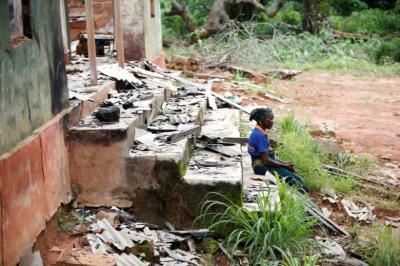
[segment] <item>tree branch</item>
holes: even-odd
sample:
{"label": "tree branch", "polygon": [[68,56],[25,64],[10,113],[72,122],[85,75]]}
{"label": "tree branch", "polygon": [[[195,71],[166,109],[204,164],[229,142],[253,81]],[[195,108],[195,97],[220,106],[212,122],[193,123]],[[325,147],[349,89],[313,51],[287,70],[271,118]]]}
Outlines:
{"label": "tree branch", "polygon": [[192,32],[196,29],[195,28],[192,18],[190,16],[188,11],[186,7],[173,0],[171,10],[168,12],[164,14],[167,16],[172,16],[176,15],[181,17],[184,21],[185,24],[188,31],[188,32]]}

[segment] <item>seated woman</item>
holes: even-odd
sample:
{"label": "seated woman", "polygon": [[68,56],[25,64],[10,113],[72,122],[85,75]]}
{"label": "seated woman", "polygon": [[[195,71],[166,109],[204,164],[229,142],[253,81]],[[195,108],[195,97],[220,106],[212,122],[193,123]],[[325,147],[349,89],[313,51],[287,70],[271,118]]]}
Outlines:
{"label": "seated woman", "polygon": [[265,133],[265,129],[272,129],[274,116],[272,110],[269,108],[257,108],[252,111],[250,115],[250,121],[255,120],[257,124],[250,136],[248,142],[248,152],[251,157],[253,170],[256,175],[265,175],[266,171],[267,171],[273,174],[277,173],[279,177],[291,186],[296,186],[300,192],[304,193],[308,191],[303,180],[299,175],[295,174],[295,167],[293,163],[287,163],[277,160],[269,141],[268,137]]}

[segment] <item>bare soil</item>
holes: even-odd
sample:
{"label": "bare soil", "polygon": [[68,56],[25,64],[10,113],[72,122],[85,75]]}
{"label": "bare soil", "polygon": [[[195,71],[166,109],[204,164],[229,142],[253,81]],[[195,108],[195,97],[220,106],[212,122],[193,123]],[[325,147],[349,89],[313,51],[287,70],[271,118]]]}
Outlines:
{"label": "bare soil", "polygon": [[307,72],[300,75],[291,81],[280,81],[276,82],[277,91],[295,100],[290,107],[304,119],[310,119],[312,123],[322,126],[333,126],[337,138],[344,141],[347,150],[358,153],[364,152],[373,154],[380,158],[389,158],[400,162],[400,77],[382,78],[366,77],[368,76],[357,77],[353,75],[324,72]]}

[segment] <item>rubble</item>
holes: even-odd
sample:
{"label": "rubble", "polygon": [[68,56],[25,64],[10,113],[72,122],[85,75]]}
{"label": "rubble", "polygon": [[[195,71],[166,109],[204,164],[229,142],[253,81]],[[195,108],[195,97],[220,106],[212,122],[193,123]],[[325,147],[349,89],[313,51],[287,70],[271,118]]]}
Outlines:
{"label": "rubble", "polygon": [[353,201],[344,199],[343,200],[342,198],[341,203],[348,216],[349,216],[361,222],[370,223],[374,220],[376,216],[373,213],[373,206],[367,204],[367,206],[362,208],[356,205]]}

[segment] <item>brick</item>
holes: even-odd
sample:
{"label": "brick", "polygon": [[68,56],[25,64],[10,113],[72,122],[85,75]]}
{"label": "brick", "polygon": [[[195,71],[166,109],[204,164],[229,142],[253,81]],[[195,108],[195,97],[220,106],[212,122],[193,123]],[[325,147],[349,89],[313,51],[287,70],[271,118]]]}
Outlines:
{"label": "brick", "polygon": [[46,219],[51,218],[56,211],[62,201],[64,201],[70,191],[70,182],[69,169],[68,152],[65,141],[64,134],[64,130],[62,122],[62,118],[55,120],[39,134],[42,148],[42,154],[44,178],[44,183],[46,188],[45,199],[45,207]]}
{"label": "brick", "polygon": [[3,245],[7,247],[3,251],[3,265],[15,265],[19,260],[24,250],[30,246],[39,234],[45,227],[44,212],[45,208],[44,191],[45,193],[40,140],[39,136],[33,136],[29,138],[11,154],[4,158],[4,163],[5,173],[3,177],[1,198],[2,196],[2,219]]}

